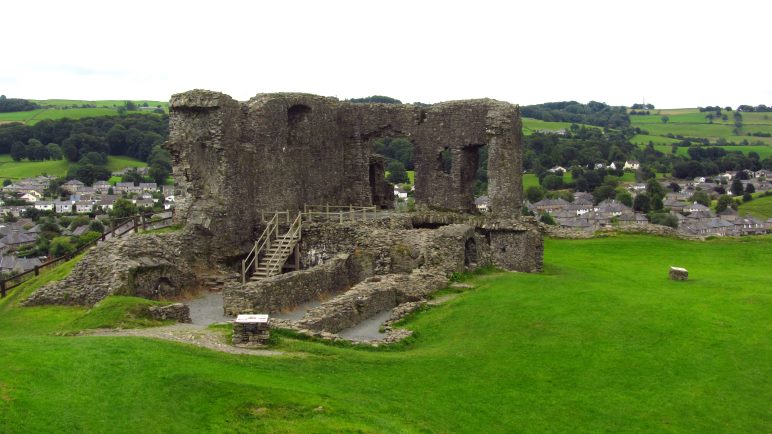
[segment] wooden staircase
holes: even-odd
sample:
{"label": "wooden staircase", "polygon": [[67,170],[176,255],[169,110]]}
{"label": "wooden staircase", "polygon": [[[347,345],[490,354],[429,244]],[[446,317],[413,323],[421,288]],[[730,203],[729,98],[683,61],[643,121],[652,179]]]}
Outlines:
{"label": "wooden staircase", "polygon": [[286,233],[279,235],[278,228],[279,215],[277,212],[269,221],[263,233],[255,243],[254,247],[242,262],[242,285],[248,280],[258,280],[280,274],[284,265],[293,253],[299,254],[297,247],[301,237],[302,229],[302,212],[298,214]]}

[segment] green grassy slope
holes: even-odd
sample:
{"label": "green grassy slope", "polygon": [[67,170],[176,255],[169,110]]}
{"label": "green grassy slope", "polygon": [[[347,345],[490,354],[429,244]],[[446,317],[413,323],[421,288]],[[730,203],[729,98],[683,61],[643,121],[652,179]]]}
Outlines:
{"label": "green grassy slope", "polygon": [[772,196],[760,196],[749,202],[744,203],[740,206],[738,211],[741,216],[749,215],[764,220],[772,218]]}
{"label": "green grassy slope", "polygon": [[[31,161],[23,160],[19,162],[13,161],[9,154],[0,154],[0,179],[18,179],[32,177],[46,174],[60,177],[66,175],[70,165],[75,164],[65,160]],[[146,163],[129,157],[121,156],[109,156],[107,167],[112,171],[117,171],[127,167],[146,167]]]}
{"label": "green grassy slope", "polygon": [[[118,115],[117,107],[124,105],[125,101],[117,100],[99,100],[95,101],[79,100],[29,100],[38,104],[44,108],[36,110],[21,112],[0,113],[0,123],[7,122],[22,122],[26,124],[31,125],[46,119],[56,120],[65,118],[76,119],[99,116]],[[146,102],[151,107],[161,106],[164,110],[168,112],[168,102],[144,100],[135,101],[138,106]],[[75,105],[79,106],[84,104],[96,105],[96,108],[63,108]],[[146,110],[130,111],[129,113],[139,113],[152,114],[152,111]]]}
{"label": "green grassy slope", "polygon": [[[761,142],[763,146],[724,147],[728,150],[738,150],[744,153],[752,151],[758,152],[762,158],[772,155],[772,138],[750,136],[746,133],[772,133],[772,113],[742,113],[743,126],[740,131],[740,136],[734,133],[734,123],[733,112],[723,112],[728,115],[728,120],[714,119],[712,123],[708,123],[705,112],[700,112],[695,108],[690,109],[673,109],[653,110],[651,115],[638,116],[640,115],[630,116],[632,125],[648,131],[649,135],[641,135],[634,137],[633,143],[645,145],[650,141],[656,144],[672,144],[674,140],[663,136],[670,134],[698,138],[706,138],[714,142],[721,138],[738,143],[745,140],[752,144]],[[666,113],[670,119],[668,123],[662,123],[661,119]]]}
{"label": "green grassy slope", "polygon": [[[772,259],[772,237],[760,237],[697,243],[661,238],[627,236],[578,241],[546,240],[544,274],[504,273],[476,278],[476,288],[443,305],[415,316],[407,325],[417,333],[413,342],[389,351],[361,350],[282,338],[277,347],[288,354],[277,357],[254,357],[223,354],[184,345],[139,338],[53,336],[54,332],[71,323],[86,310],[77,308],[19,308],[0,302],[0,432],[326,432],[331,431],[386,432],[766,432],[772,422],[768,404],[772,398],[768,382],[772,359],[772,334],[768,315],[772,298],[772,280],[758,268]],[[671,265],[685,266],[691,272],[688,282],[669,282],[666,269]]]}

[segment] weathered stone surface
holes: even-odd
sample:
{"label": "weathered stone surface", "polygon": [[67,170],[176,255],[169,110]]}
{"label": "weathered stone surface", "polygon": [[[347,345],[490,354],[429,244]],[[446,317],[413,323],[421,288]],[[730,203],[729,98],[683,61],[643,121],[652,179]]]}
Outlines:
{"label": "weathered stone surface", "polygon": [[671,280],[684,281],[688,279],[688,272],[685,268],[675,267],[670,267],[669,272],[669,276]]}
{"label": "weathered stone surface", "polygon": [[181,323],[191,323],[189,307],[181,302],[163,306],[153,306],[149,308],[150,318],[157,320],[174,320]]}
{"label": "weathered stone surface", "polygon": [[[473,194],[479,147],[489,145],[489,192],[493,215],[510,219],[520,214],[522,198],[522,174],[521,126],[518,106],[487,99],[440,103],[427,108],[408,105],[354,104],[314,95],[295,93],[261,94],[244,103],[239,103],[228,96],[217,92],[195,90],[173,96],[170,111],[170,136],[167,145],[173,157],[175,184],[180,194],[176,204],[175,220],[185,224],[188,234],[208,240],[199,244],[206,254],[221,259],[242,253],[260,229],[260,210],[299,210],[306,204],[368,205],[389,203],[382,158],[374,153],[372,143],[375,138],[393,135],[408,137],[415,144],[416,166],[416,202],[419,207],[469,212],[474,211]],[[441,153],[447,148],[452,158],[450,173],[443,172]]]}
{"label": "weathered stone surface", "polygon": [[173,297],[196,285],[196,277],[185,260],[181,243],[173,232],[169,234],[145,235],[111,239],[92,248],[65,279],[45,286],[34,293],[24,302],[26,306],[48,304],[82,305],[91,306],[111,294],[137,296],[153,299]]}

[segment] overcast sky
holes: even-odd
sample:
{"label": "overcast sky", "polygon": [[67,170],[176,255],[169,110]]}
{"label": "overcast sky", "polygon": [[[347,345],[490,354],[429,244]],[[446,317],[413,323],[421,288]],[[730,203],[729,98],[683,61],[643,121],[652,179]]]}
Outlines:
{"label": "overcast sky", "polygon": [[428,2],[413,1],[275,1],[271,2],[193,1],[35,1],[6,1],[2,6],[2,27],[5,36],[0,63],[0,92],[10,97],[41,99],[143,99],[168,100],[171,94],[195,88],[218,90],[242,101],[263,92],[296,91],[348,98],[380,94],[411,102],[435,102],[458,99],[487,97],[523,104],[565,100],[602,101],[615,105],[628,105],[645,100],[661,108],[772,103],[772,61],[769,35],[772,1],[683,1],[679,0],[490,2],[481,0]]}

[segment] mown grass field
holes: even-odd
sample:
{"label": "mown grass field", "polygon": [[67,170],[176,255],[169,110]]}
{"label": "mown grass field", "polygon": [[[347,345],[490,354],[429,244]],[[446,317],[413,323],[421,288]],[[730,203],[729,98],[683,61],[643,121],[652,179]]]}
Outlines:
{"label": "mown grass field", "polygon": [[[38,176],[45,174],[60,177],[66,175],[70,165],[75,164],[65,160],[32,161],[24,160],[18,162],[13,161],[9,154],[0,154],[0,179],[18,179]],[[109,156],[107,166],[110,171],[118,171],[127,167],[146,167],[146,163],[129,157],[121,156]]]}
{"label": "mown grass field", "polygon": [[[772,261],[772,238],[764,237],[696,242],[639,236],[623,236],[579,241],[546,240],[544,273],[499,273],[471,279],[475,288],[436,308],[414,315],[405,325],[417,333],[411,341],[392,349],[369,350],[335,346],[281,337],[274,348],[286,352],[284,356],[260,357],[224,354],[181,344],[140,338],[57,336],[58,332],[126,319],[114,311],[131,300],[112,301],[113,313],[99,308],[94,316],[86,309],[69,307],[19,308],[14,297],[0,303],[0,432],[498,432],[723,432],[766,433],[771,425],[769,376],[772,365],[772,332],[769,319],[772,279],[761,266]],[[668,281],[667,268],[673,264],[689,268],[689,282]]]}
{"label": "mown grass field", "polygon": [[[45,107],[37,110],[18,112],[0,113],[0,123],[9,122],[20,122],[31,125],[46,119],[56,120],[65,118],[74,119],[79,119],[87,117],[110,116],[118,115],[118,107],[124,105],[126,101],[120,100],[99,100],[95,101],[79,100],[57,100],[29,100]],[[134,101],[138,106],[146,102],[151,107],[161,106],[164,110],[168,112],[168,102],[158,101],[141,100],[139,101]],[[96,105],[96,108],[63,108],[75,105],[79,106],[84,104]],[[151,110],[137,110],[126,113],[139,113],[152,114]]]}
{"label": "mown grass field", "polygon": [[738,209],[739,214],[744,216],[749,215],[765,221],[770,218],[772,218],[772,196],[757,196],[752,201],[744,203]]}

